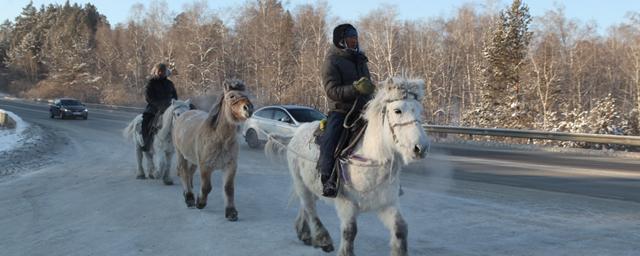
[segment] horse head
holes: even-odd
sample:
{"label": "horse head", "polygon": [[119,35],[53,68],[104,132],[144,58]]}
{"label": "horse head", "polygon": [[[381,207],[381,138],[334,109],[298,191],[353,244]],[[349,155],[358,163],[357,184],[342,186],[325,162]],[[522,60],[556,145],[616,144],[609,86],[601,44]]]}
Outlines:
{"label": "horse head", "polygon": [[216,127],[219,121],[218,118],[224,118],[227,123],[237,124],[243,122],[252,115],[254,108],[245,90],[245,84],[240,80],[235,79],[231,80],[225,81],[223,95],[219,98],[218,103],[214,106],[210,112],[211,126]]}
{"label": "horse head", "polygon": [[190,110],[190,99],[184,101],[172,99],[171,101],[171,105],[166,109],[162,115],[162,122],[160,130],[158,132],[158,136],[163,137],[167,137],[172,128],[172,122],[179,116],[186,111]]}
{"label": "horse head", "polygon": [[182,101],[173,99],[171,101],[171,105],[169,106],[165,112],[165,113],[170,112],[174,119],[175,118],[179,117],[181,114],[191,109],[190,107],[191,101],[192,100],[188,99],[186,101]]}
{"label": "horse head", "polygon": [[425,157],[428,145],[428,139],[425,131],[422,125],[422,113],[423,107],[421,102],[423,95],[424,81],[419,79],[411,79],[404,77],[394,77],[382,82],[374,98],[369,102],[365,111],[364,116],[369,122],[369,128],[378,129],[378,134],[381,134],[381,141],[382,145],[387,145],[387,154],[397,154],[401,156],[405,164],[421,159]]}

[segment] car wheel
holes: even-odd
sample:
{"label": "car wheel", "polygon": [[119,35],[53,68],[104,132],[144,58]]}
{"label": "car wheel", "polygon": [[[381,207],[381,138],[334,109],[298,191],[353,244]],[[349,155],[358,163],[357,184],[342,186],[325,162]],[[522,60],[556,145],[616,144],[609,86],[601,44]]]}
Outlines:
{"label": "car wheel", "polygon": [[245,139],[250,148],[259,148],[260,146],[260,142],[258,139],[256,131],[252,129],[250,129],[246,132]]}
{"label": "car wheel", "polygon": [[53,120],[54,116],[54,115],[52,111],[50,111],[50,118],[52,118]]}
{"label": "car wheel", "polygon": [[88,115],[86,115],[82,118],[85,120],[89,119],[88,118]]}

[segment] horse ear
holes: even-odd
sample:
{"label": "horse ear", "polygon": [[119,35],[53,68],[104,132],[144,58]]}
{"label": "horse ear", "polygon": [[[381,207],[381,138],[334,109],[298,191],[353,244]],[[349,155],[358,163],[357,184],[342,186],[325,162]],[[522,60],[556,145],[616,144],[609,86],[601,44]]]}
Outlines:
{"label": "horse ear", "polygon": [[384,82],[383,84],[384,88],[388,89],[386,90],[388,91],[392,89],[393,88],[394,80],[392,77],[388,77]]}
{"label": "horse ear", "polygon": [[190,98],[186,100],[185,103],[187,105],[191,104],[191,99]]}
{"label": "horse ear", "polygon": [[226,80],[224,83],[224,91],[227,92],[232,90],[239,91],[245,91],[245,87],[246,87],[243,81],[238,79],[229,79],[231,80]]}
{"label": "horse ear", "polygon": [[172,106],[176,100],[172,98],[171,101]]}
{"label": "horse ear", "polygon": [[410,83],[412,92],[413,92],[416,94],[417,100],[421,100],[422,99],[424,95],[424,91],[425,83],[423,79],[414,79],[416,80],[411,80]]}

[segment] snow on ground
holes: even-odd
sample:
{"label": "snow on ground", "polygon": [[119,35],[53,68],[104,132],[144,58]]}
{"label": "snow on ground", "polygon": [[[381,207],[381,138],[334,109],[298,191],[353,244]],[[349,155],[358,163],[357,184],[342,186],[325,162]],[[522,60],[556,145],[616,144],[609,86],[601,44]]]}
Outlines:
{"label": "snow on ground", "polygon": [[[85,122],[59,122],[44,118],[57,133],[68,136],[69,143],[54,143],[62,146],[30,151],[31,156],[55,150],[58,164],[50,165],[12,179],[0,180],[0,255],[217,255],[230,256],[258,255],[333,256],[335,252],[327,254],[302,244],[296,237],[293,224],[299,206],[296,199],[290,205],[291,180],[285,165],[268,163],[261,151],[249,149],[242,141],[236,184],[236,202],[240,220],[233,223],[225,220],[222,195],[220,171],[213,174],[213,190],[205,209],[187,209],[182,196],[182,187],[172,167],[172,177],[177,185],[164,187],[159,180],[135,180],[135,148],[120,137],[120,129],[126,125],[125,121],[91,119]],[[636,255],[640,248],[640,204],[633,202],[538,190],[454,179],[457,162],[467,162],[470,158],[456,160],[433,151],[425,161],[418,163],[418,171],[403,173],[401,178],[405,194],[399,199],[403,214],[409,226],[409,255]],[[356,255],[376,256],[389,254],[389,233],[371,212],[359,217],[355,247]],[[340,235],[338,218],[332,206],[318,202],[318,213],[330,233],[337,249]],[[195,175],[195,189],[199,188],[199,175]],[[475,166],[465,170],[473,173]]]}
{"label": "snow on ground", "polygon": [[[215,172],[212,179],[214,187],[206,208],[202,210],[185,208],[181,185],[163,186],[159,180],[135,180],[133,147],[105,133],[96,133],[94,137],[78,139],[62,154],[68,156],[63,168],[55,165],[44,171],[28,174],[21,178],[0,183],[0,247],[5,255],[226,255],[332,255],[304,245],[296,238],[293,225],[298,206],[297,199],[289,206],[290,180],[286,167],[266,162],[261,152],[242,145],[236,187],[236,201],[241,220],[234,223],[224,220],[220,172]],[[638,251],[639,205],[634,203],[504,186],[452,180],[452,164],[445,157],[435,153],[422,164],[437,171],[429,174],[403,173],[404,195],[400,199],[404,215],[409,225],[409,249],[411,255],[632,255]],[[389,255],[388,232],[372,213],[367,213],[358,218],[358,233],[355,246],[357,255]],[[337,247],[339,242],[339,222],[332,207],[319,201],[318,210]],[[197,174],[194,187],[200,187]],[[173,181],[180,182],[172,172]]]}
{"label": "snow on ground", "polygon": [[0,152],[9,150],[19,145],[19,143],[25,139],[24,132],[28,126],[28,124],[15,114],[11,112],[0,109],[0,112],[4,112],[8,114],[12,119],[16,121],[16,129],[0,129]]}

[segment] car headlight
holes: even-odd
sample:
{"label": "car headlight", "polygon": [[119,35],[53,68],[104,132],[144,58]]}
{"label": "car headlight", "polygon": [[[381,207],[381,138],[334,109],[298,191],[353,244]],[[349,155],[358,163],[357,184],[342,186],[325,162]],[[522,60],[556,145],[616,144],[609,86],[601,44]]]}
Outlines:
{"label": "car headlight", "polygon": [[84,112],[88,112],[88,109],[84,109]]}
{"label": "car headlight", "polygon": [[69,112],[69,110],[65,108],[62,108],[63,111],[68,112]]}

